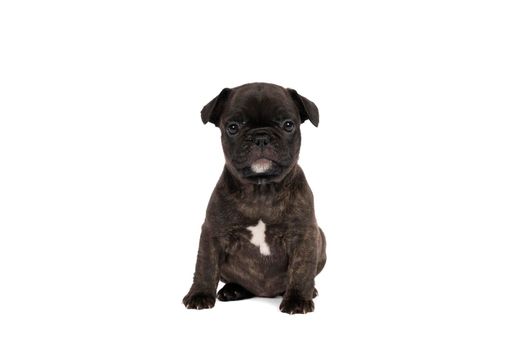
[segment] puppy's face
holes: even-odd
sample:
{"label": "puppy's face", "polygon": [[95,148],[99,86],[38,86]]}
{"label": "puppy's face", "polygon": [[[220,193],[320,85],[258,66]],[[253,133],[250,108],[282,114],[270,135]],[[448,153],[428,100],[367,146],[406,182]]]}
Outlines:
{"label": "puppy's face", "polygon": [[228,169],[242,180],[260,184],[269,182],[280,181],[297,161],[300,147],[300,127],[301,120],[297,110],[291,98],[284,89],[272,88],[261,89],[244,87],[240,89],[233,95],[222,116],[220,123],[222,135],[222,144]]}
{"label": "puppy's face", "polygon": [[277,85],[261,83],[254,83],[241,86],[234,89],[225,89],[213,100],[203,108],[201,115],[204,122],[211,121],[222,130],[222,144],[227,166],[231,173],[243,182],[261,184],[281,181],[297,162],[301,143],[300,124],[309,118],[317,127],[318,119],[317,106],[291,89],[285,89]]}

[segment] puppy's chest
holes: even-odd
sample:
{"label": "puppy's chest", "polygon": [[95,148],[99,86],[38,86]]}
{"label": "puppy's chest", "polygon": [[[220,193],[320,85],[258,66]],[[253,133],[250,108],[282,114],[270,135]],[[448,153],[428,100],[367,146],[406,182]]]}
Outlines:
{"label": "puppy's chest", "polygon": [[248,254],[257,257],[279,257],[285,254],[286,241],[285,238],[285,229],[282,225],[274,224],[268,224],[261,219],[252,224],[237,225],[229,230],[224,242],[225,246],[225,250],[227,254]]}

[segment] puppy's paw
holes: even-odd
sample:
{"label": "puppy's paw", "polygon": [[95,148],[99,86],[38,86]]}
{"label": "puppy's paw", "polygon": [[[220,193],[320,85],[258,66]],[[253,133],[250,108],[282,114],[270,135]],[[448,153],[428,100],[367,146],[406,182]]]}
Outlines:
{"label": "puppy's paw", "polygon": [[233,301],[245,299],[253,297],[253,294],[241,286],[234,283],[227,283],[218,293],[217,298],[221,301]]}
{"label": "puppy's paw", "polygon": [[284,313],[293,314],[305,314],[309,312],[314,312],[314,304],[312,300],[306,300],[301,298],[297,296],[285,296],[282,301],[280,305],[280,311]]}
{"label": "puppy's paw", "polygon": [[196,310],[213,308],[216,299],[213,295],[202,293],[193,293],[189,292],[183,299],[183,303],[187,309],[198,309]]}

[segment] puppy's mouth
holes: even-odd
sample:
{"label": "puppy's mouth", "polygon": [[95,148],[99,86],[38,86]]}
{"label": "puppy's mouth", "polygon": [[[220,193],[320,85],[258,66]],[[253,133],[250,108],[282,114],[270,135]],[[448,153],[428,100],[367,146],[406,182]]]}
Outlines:
{"label": "puppy's mouth", "polygon": [[242,169],[243,176],[251,182],[259,184],[262,184],[271,182],[281,174],[281,167],[275,162],[265,158],[261,158],[254,161],[248,166]]}

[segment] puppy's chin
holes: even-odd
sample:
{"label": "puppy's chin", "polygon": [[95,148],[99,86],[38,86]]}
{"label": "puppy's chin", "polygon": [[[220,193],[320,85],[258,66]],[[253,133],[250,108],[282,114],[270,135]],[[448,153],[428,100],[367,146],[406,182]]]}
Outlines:
{"label": "puppy's chin", "polygon": [[260,158],[262,159],[258,159],[251,163],[250,168],[251,171],[256,174],[260,174],[262,175],[270,171],[273,166],[274,166],[272,161],[264,158]]}
{"label": "puppy's chin", "polygon": [[248,166],[243,168],[242,173],[243,177],[248,183],[263,184],[280,181],[280,177],[282,170],[280,166],[274,162],[265,158],[261,158],[254,161]]}
{"label": "puppy's chin", "polygon": [[249,184],[260,184],[258,185],[279,182],[283,179],[283,172],[287,170],[275,162],[265,158],[260,158],[252,162],[237,166],[233,166],[231,163],[227,165],[230,170],[242,183]]}

